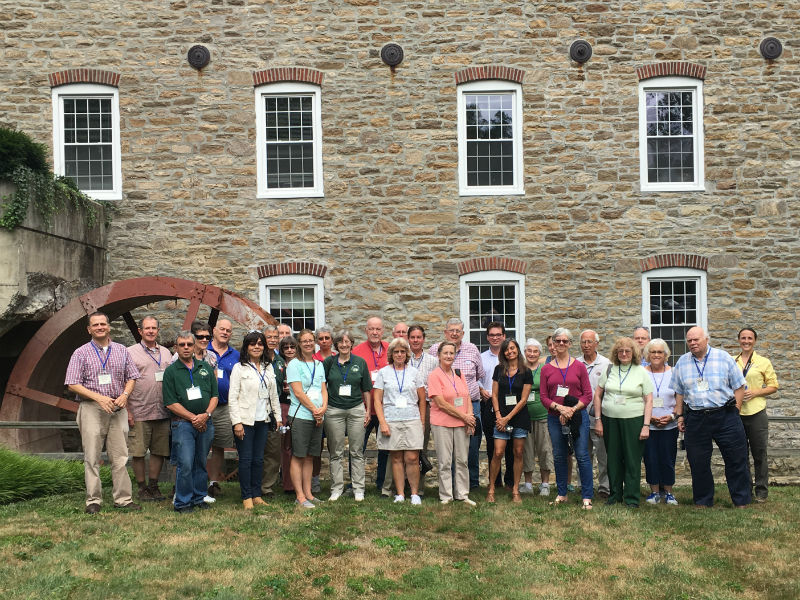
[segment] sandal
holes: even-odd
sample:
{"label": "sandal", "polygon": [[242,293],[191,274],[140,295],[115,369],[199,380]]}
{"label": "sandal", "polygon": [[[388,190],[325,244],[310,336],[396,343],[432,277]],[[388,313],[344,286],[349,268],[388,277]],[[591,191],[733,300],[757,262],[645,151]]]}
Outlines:
{"label": "sandal", "polygon": [[494,489],[490,489],[487,493],[487,500],[486,498],[487,503],[495,503],[495,493]]}
{"label": "sandal", "polygon": [[558,506],[556,505],[567,503],[567,497],[565,496],[557,496],[555,500],[554,501],[549,503],[550,506]]}
{"label": "sandal", "polygon": [[582,509],[585,510],[592,510],[593,508],[591,499],[585,499],[583,500]]}
{"label": "sandal", "polygon": [[513,492],[512,495],[512,502],[515,503],[522,503],[522,500],[520,495],[519,492]]}

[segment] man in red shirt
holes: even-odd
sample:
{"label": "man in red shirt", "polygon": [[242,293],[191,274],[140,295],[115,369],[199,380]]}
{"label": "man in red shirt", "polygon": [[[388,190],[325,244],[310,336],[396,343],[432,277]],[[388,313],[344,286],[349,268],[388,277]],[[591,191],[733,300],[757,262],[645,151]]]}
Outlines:
{"label": "man in red shirt", "polygon": [[[388,365],[388,343],[382,340],[384,331],[383,322],[380,317],[374,316],[367,320],[365,329],[367,340],[352,349],[352,354],[364,358],[370,371],[373,384],[378,370]],[[378,490],[386,490],[388,484],[389,490],[385,495],[391,495],[391,469],[386,468],[388,461],[388,451],[379,451],[376,478],[376,486]],[[364,449],[366,449],[367,441],[371,432],[375,430],[377,436],[379,424],[374,408],[374,398],[375,390],[372,389],[373,404],[369,423],[366,428],[364,440]]]}

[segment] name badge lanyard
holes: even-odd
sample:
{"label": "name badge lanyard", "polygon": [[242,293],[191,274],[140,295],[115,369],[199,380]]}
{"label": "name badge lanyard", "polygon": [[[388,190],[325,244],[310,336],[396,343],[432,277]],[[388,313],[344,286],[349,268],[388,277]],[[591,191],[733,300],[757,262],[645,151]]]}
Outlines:
{"label": "name badge lanyard", "polygon": [[702,382],[704,378],[704,372],[708,358],[710,354],[710,350],[706,355],[703,362],[703,367],[701,371],[700,366],[699,368],[697,359],[693,355],[694,364],[699,375],[698,383]]}
{"label": "name badge lanyard", "polygon": [[374,365],[376,370],[379,369],[378,359],[380,359],[382,355],[383,351],[382,343],[381,345],[380,343],[380,347],[378,352],[376,353],[375,351],[371,349],[371,350],[373,357]]}
{"label": "name badge lanyard", "polygon": [[627,378],[632,368],[632,365],[629,366],[627,371],[626,372],[625,377],[622,377],[621,372],[621,368],[618,364],[618,368],[619,390],[619,394],[622,395],[622,386],[624,382]]}
{"label": "name badge lanyard", "polygon": [[507,377],[508,382],[509,394],[515,394],[513,390],[513,384],[516,378],[516,376],[520,373],[516,373],[513,377],[506,375]]}
{"label": "name badge lanyard", "polygon": [[194,357],[192,357],[192,365],[191,369],[188,367],[183,363],[180,363],[184,365],[184,366],[189,372],[191,384],[191,387],[194,388],[193,377],[194,361]]}
{"label": "name badge lanyard", "polygon": [[555,362],[557,367],[561,373],[562,375],[563,381],[565,386],[567,386],[567,378],[568,370],[572,363],[570,361],[571,356],[569,359],[568,357],[568,364],[566,368],[567,369],[561,369],[557,359],[556,358],[554,362]]}
{"label": "name badge lanyard", "polygon": [[106,365],[110,358],[111,351],[111,347],[109,346],[106,356],[105,360],[102,359],[100,352],[96,345],[93,342],[92,346],[96,354],[101,365],[102,372],[106,374]]}
{"label": "name badge lanyard", "polygon": [[414,361],[413,352],[412,354],[409,358],[409,362],[410,362],[412,367],[417,368],[420,366],[423,359],[424,353],[420,356],[418,363],[415,366]]}
{"label": "name badge lanyard", "polygon": [[399,393],[402,394],[403,390],[404,382],[406,371],[406,369],[403,369],[402,383],[400,380],[397,375],[397,371],[393,364],[393,368],[395,375],[396,380],[398,384],[399,389]]}
{"label": "name badge lanyard", "polygon": [[144,343],[141,344],[145,351],[146,355],[150,357],[157,365],[161,370],[161,353],[157,345],[156,348],[159,357],[157,361],[156,359]]}
{"label": "name badge lanyard", "polygon": [[753,354],[751,354],[745,366],[743,367],[742,372],[744,377],[746,377],[752,365],[752,360]]}
{"label": "name badge lanyard", "polygon": [[308,391],[313,387],[314,382],[317,363],[316,359],[312,362],[314,363],[313,371],[308,366],[307,362],[303,361],[307,369],[311,375],[311,381],[308,388],[304,390],[304,392],[307,396]]}
{"label": "name badge lanyard", "polygon": [[264,376],[261,372],[252,362],[248,362],[249,366],[255,370],[259,377],[261,381],[261,383],[265,389],[268,389]]}
{"label": "name badge lanyard", "polygon": [[655,373],[651,371],[651,378],[656,388],[656,397],[660,399],[660,388],[663,383],[666,374],[666,370],[662,375],[660,381],[657,381],[655,377]]}
{"label": "name badge lanyard", "polygon": [[343,380],[343,385],[346,385],[346,380],[349,373],[350,367],[353,365],[349,359],[345,364],[347,365],[343,371],[342,367],[343,365],[337,361],[337,365]]}

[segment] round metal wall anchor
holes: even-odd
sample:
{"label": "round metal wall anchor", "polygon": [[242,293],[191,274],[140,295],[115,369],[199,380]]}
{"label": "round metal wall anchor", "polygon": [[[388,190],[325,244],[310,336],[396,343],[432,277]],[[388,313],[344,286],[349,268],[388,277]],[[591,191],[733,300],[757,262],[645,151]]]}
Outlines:
{"label": "round metal wall anchor", "polygon": [[570,58],[574,61],[582,64],[588,61],[592,55],[592,47],[586,40],[577,40],[571,44],[569,52]]}
{"label": "round metal wall anchor", "polygon": [[782,44],[777,38],[771,37],[766,37],[761,43],[759,48],[762,56],[768,60],[776,60],[782,53]]}
{"label": "round metal wall anchor", "polygon": [[205,46],[199,45],[195,45],[189,49],[187,57],[189,64],[195,69],[199,70],[205,67],[210,61],[210,51]]}
{"label": "round metal wall anchor", "polygon": [[404,51],[400,45],[393,43],[389,43],[382,48],[381,53],[381,58],[384,63],[390,67],[394,67],[400,64],[404,57]]}

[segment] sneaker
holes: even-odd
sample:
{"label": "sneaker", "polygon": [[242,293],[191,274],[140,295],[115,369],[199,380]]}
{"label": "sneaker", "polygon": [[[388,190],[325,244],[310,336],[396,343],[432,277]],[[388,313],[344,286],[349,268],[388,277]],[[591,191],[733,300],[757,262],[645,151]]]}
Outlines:
{"label": "sneaker", "polygon": [[393,503],[402,503],[406,500],[405,499],[403,495],[395,495]]}
{"label": "sneaker", "polygon": [[445,499],[447,500],[440,500],[440,504],[445,505],[449,504],[453,501],[449,499]]}
{"label": "sneaker", "polygon": [[528,482],[524,482],[520,487],[519,492],[521,494],[532,494],[533,492],[533,487],[532,483]]}
{"label": "sneaker", "polygon": [[567,491],[571,493],[576,491],[576,487],[572,484],[568,484],[567,487]]}
{"label": "sneaker", "polygon": [[307,499],[311,502],[316,505],[318,505],[324,502],[324,500],[322,500],[316,497],[311,497],[313,498]]}
{"label": "sneaker", "polygon": [[354,495],[354,500],[357,502],[362,502],[364,499],[364,493],[362,492],[355,492]]}
{"label": "sneaker", "polygon": [[661,494],[657,492],[653,492],[646,498],[646,502],[654,505],[659,503],[661,498]]}
{"label": "sneaker", "polygon": [[312,501],[306,500],[301,503],[297,500],[295,500],[295,505],[305,509],[313,509],[317,507],[311,502]]}
{"label": "sneaker", "polygon": [[101,505],[97,503],[92,503],[88,505],[87,505],[85,509],[85,513],[88,514],[93,515],[99,513],[101,510]]}
{"label": "sneaker", "polygon": [[545,497],[550,495],[550,487],[549,483],[542,483],[539,487],[539,495],[541,496],[545,496]]}
{"label": "sneaker", "polygon": [[211,481],[208,487],[208,496],[215,498],[222,496],[222,490],[218,482],[214,481]]}
{"label": "sneaker", "polygon": [[674,496],[674,495],[668,492],[664,495],[665,502],[666,504],[671,505],[677,505],[679,504],[677,500]]}
{"label": "sneaker", "polygon": [[477,505],[477,503],[469,498],[470,497],[467,497],[459,501],[468,506],[473,507]]}
{"label": "sneaker", "polygon": [[128,511],[139,511],[143,509],[140,505],[133,502],[128,503],[123,505],[119,505],[115,504],[114,507],[116,509]]}
{"label": "sneaker", "polygon": [[313,478],[312,476],[311,489],[312,493],[316,494],[320,492],[320,480],[319,476],[314,476]]}
{"label": "sneaker", "polygon": [[330,502],[334,502],[338,500],[341,496],[341,493],[337,492],[335,492],[330,494],[329,499]]}
{"label": "sneaker", "polygon": [[[208,495],[204,497],[203,501],[207,504],[212,504],[216,502],[216,499],[213,497]],[[174,503],[174,499],[173,497],[173,501]]]}
{"label": "sneaker", "polygon": [[412,494],[411,497],[411,504],[414,505],[421,505],[422,501],[420,496],[416,494]]}
{"label": "sneaker", "polygon": [[143,486],[138,489],[138,499],[142,502],[151,502],[156,500],[150,487]]}

